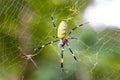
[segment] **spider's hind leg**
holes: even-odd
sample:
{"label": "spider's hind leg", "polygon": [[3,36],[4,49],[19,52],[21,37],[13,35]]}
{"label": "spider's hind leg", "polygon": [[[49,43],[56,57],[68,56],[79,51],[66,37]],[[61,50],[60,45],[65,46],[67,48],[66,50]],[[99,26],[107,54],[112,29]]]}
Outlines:
{"label": "spider's hind leg", "polygon": [[62,47],[61,54],[61,68],[64,73],[64,69],[63,62],[65,60],[63,60],[64,48],[65,47]]}
{"label": "spider's hind leg", "polygon": [[78,60],[70,47],[68,43],[66,43],[66,44],[68,48],[75,60],[75,61],[79,61]]}

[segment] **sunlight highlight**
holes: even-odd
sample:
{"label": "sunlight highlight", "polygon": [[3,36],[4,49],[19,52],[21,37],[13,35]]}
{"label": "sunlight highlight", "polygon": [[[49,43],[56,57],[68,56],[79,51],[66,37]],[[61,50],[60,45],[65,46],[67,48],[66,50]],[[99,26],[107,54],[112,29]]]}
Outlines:
{"label": "sunlight highlight", "polygon": [[95,30],[99,31],[103,30],[108,27],[115,28],[120,28],[120,21],[119,23],[120,19],[120,9],[119,11],[120,5],[120,0],[94,0],[94,2],[88,6],[88,7],[85,11],[84,15],[84,19],[89,22],[90,22],[90,24]]}

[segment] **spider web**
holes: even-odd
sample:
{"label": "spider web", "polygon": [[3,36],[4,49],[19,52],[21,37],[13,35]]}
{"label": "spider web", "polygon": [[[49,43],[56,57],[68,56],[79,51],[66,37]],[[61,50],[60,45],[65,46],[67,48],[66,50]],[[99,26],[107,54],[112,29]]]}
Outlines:
{"label": "spider web", "polygon": [[[85,25],[84,27],[79,28],[73,32],[73,33],[69,36],[79,38],[76,40],[70,40],[70,44],[71,48],[75,54],[79,61],[80,62],[75,62],[73,58],[67,48],[65,46],[64,62],[64,66],[66,71],[65,73],[61,72],[60,65],[60,47],[58,47],[58,43],[55,43],[42,49],[36,56],[32,57],[32,60],[37,64],[38,68],[37,70],[31,60],[25,58],[24,53],[25,55],[30,54],[32,54],[33,50],[40,45],[44,44],[55,39],[51,36],[56,36],[56,32],[53,27],[52,22],[50,18],[52,14],[55,19],[56,25],[58,26],[60,21],[65,20],[68,24],[69,28],[69,32],[75,25],[78,25],[82,23],[84,23],[83,18],[83,13],[85,9],[90,2],[89,0],[75,0],[77,1],[71,0],[51,0],[47,1],[37,0],[1,0],[0,3],[0,19],[1,17],[0,24],[0,56],[0,80],[50,80],[52,79],[59,80],[105,80],[109,79],[119,80],[119,69],[120,71],[119,64],[119,48],[120,44],[119,37],[120,37],[119,33],[120,31],[115,29],[107,29],[99,33],[95,32],[89,25]],[[108,70],[110,69],[111,71]]]}

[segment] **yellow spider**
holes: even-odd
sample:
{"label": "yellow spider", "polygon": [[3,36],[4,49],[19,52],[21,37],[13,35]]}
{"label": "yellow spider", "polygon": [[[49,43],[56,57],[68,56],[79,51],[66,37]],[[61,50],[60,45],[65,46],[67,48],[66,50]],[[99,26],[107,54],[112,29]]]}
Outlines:
{"label": "yellow spider", "polygon": [[[74,27],[69,33],[68,32],[68,26],[66,22],[65,21],[61,21],[58,27],[57,32],[57,39],[47,43],[34,49],[34,53],[35,53],[39,52],[40,49],[46,46],[59,41],[59,44],[61,48],[61,67],[62,71],[64,71],[63,64],[63,60],[64,62],[63,58],[64,50],[64,46],[66,45],[73,56],[76,61],[78,61],[73,52],[69,45],[69,40],[67,39],[78,39],[73,37],[68,37],[73,31],[79,27],[83,26],[85,24],[81,24],[79,25]],[[55,18],[51,17],[52,21],[54,27],[56,28],[56,23],[55,25],[54,19]],[[68,34],[68,35],[67,36],[67,32]]]}

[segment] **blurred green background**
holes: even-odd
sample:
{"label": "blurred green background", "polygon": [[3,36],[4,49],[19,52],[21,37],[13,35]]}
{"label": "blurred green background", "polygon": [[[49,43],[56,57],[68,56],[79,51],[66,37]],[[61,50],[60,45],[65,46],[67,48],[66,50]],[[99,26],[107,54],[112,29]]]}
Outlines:
{"label": "blurred green background", "polygon": [[75,62],[73,58],[67,48],[65,48],[64,60],[64,64],[65,72],[62,72],[60,66],[60,50],[61,50],[57,43],[55,43],[44,48],[40,50],[39,54],[33,57],[33,59],[38,66],[38,69],[36,69],[32,62],[29,60],[24,59],[22,54],[32,54],[33,50],[37,47],[55,39],[51,37],[56,35],[56,32],[52,24],[52,22],[50,18],[52,14],[54,18],[57,26],[59,25],[60,21],[64,20],[68,23],[69,29],[69,31],[76,25],[83,23],[84,23],[83,16],[84,11],[88,5],[93,1],[89,0],[0,0],[0,80],[120,80],[120,52],[120,40],[120,34],[119,36],[120,31],[119,30],[111,29],[105,29],[105,30],[101,32],[97,32],[92,29],[88,24],[74,31],[74,32],[69,36],[78,38],[78,40],[70,40],[70,45],[75,54],[79,60],[79,62]]}

